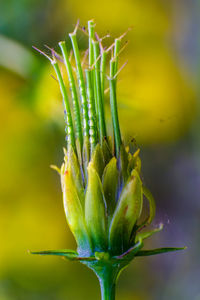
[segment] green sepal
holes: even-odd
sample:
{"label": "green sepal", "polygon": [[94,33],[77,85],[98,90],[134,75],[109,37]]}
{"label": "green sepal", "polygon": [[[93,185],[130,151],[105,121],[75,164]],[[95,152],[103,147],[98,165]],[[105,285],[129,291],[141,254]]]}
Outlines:
{"label": "green sepal", "polygon": [[83,208],[77,190],[75,183],[73,179],[72,171],[70,169],[66,169],[64,163],[61,168],[61,180],[63,195],[63,200],[65,213],[68,224],[76,240],[78,247],[78,252],[81,253],[86,252],[90,253],[92,250],[91,243],[87,230],[84,217]]}
{"label": "green sepal", "polygon": [[70,260],[74,260],[78,257],[78,253],[76,251],[72,250],[64,249],[60,249],[62,250],[48,250],[35,252],[31,252],[31,254],[44,255],[48,255],[59,256],[64,257]]}
{"label": "green sepal", "polygon": [[114,141],[113,143],[112,138],[111,136],[107,136],[107,143],[109,148],[112,155],[113,157],[113,145]]}
{"label": "green sepal", "polygon": [[119,181],[119,172],[117,168],[117,160],[114,156],[106,166],[103,173],[102,182],[104,194],[106,200],[107,206],[108,216],[111,217],[114,211],[116,204],[116,200],[118,187]]}
{"label": "green sepal", "polygon": [[140,174],[141,170],[141,160],[139,156],[140,149],[138,149],[132,156],[129,152],[129,157],[130,155],[127,169],[128,174],[130,175],[133,169],[136,169],[139,174]]}
{"label": "green sepal", "polygon": [[136,234],[135,242],[136,240],[136,242],[141,239],[143,240],[149,237],[158,232],[160,232],[163,228],[163,224],[159,224],[161,225],[159,227],[154,229],[150,231],[142,232]]}
{"label": "green sepal", "polygon": [[142,196],[142,183],[138,174],[136,170],[133,170],[131,176],[122,191],[116,208],[113,216],[109,230],[109,249],[115,253],[120,253],[128,249],[133,228],[135,224],[140,216],[142,209],[142,205],[143,201]]}
{"label": "green sepal", "polygon": [[93,166],[98,174],[101,180],[103,172],[105,166],[104,161],[103,153],[102,148],[100,144],[97,144],[92,154],[91,161],[93,165]]}
{"label": "green sepal", "polygon": [[83,184],[81,171],[79,162],[76,154],[71,146],[68,148],[67,163],[67,171],[68,169],[71,173],[73,178],[74,183],[76,187],[77,192],[82,205],[84,205],[84,188]]}
{"label": "green sepal", "polygon": [[112,157],[112,153],[109,145],[106,139],[104,139],[102,146],[103,155],[105,164],[106,165],[108,164]]}
{"label": "green sepal", "polygon": [[135,256],[149,256],[165,253],[169,252],[173,252],[187,249],[187,247],[183,247],[181,248],[160,248],[149,250],[142,250],[138,252],[137,252]]}
{"label": "green sepal", "polygon": [[31,252],[31,254],[38,255],[46,255],[59,256],[72,261],[93,261],[97,259],[93,256],[88,257],[80,256],[79,255],[76,251],[72,250],[64,249],[60,250],[48,250],[36,252]]}
{"label": "green sepal", "polygon": [[90,162],[88,168],[88,184],[85,197],[85,218],[89,234],[92,240],[95,251],[104,251],[107,247],[106,223],[106,205],[103,193],[102,185],[98,174],[92,162]]}
{"label": "green sepal", "polygon": [[146,219],[142,224],[137,227],[140,228],[141,228],[147,225],[150,225],[152,222],[155,216],[156,212],[156,204],[153,196],[149,189],[144,186],[142,186],[142,190],[144,195],[148,201],[149,203],[149,215]]}

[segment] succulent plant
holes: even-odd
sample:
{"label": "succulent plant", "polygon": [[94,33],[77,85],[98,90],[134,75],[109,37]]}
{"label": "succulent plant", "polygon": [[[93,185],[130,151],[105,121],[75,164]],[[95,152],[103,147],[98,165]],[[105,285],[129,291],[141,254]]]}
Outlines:
{"label": "succulent plant", "polygon": [[[66,126],[66,137],[67,145],[64,151],[64,161],[60,169],[55,167],[60,174],[63,197],[64,208],[67,221],[77,243],[77,250],[56,250],[33,252],[35,254],[61,256],[69,260],[80,261],[94,271],[100,280],[102,295],[102,299],[115,299],[115,285],[119,274],[135,257],[152,255],[184,249],[185,248],[162,248],[150,250],[142,250],[144,240],[163,228],[162,224],[150,231],[142,231],[146,226],[151,224],[154,218],[156,206],[152,194],[143,184],[141,174],[141,161],[139,155],[140,150],[136,148],[134,153],[130,152],[129,146],[124,145],[120,130],[117,106],[117,78],[121,68],[118,68],[119,54],[123,48],[122,41],[124,34],[115,40],[113,44],[107,48],[102,47],[102,40],[95,32],[95,25],[92,19],[88,24],[88,30],[83,29],[88,37],[89,45],[88,53],[89,57],[87,67],[83,70],[76,35],[79,26],[78,23],[73,33],[69,34],[71,40],[76,66],[75,72],[69,56],[65,42],[59,42],[62,56],[51,49],[51,58],[42,52],[50,61],[54,68],[63,98]],[[113,129],[113,138],[108,135],[106,126],[104,97],[105,87],[105,80],[109,81],[110,105]],[[70,98],[59,66],[60,61],[65,64],[70,92]],[[140,220],[143,209],[143,200],[144,196],[148,200],[149,208],[149,213],[144,220]],[[106,75],[106,63],[109,58],[110,74]],[[77,90],[78,85],[79,94]]]}

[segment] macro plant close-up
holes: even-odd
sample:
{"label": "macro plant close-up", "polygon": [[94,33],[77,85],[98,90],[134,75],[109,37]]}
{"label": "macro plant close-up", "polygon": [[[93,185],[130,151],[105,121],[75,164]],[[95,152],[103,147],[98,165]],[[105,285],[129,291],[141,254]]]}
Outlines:
{"label": "macro plant close-up", "polygon": [[[140,151],[139,147],[132,153],[129,145],[124,145],[123,139],[121,135],[117,104],[117,78],[124,65],[120,68],[118,64],[120,54],[124,47],[123,40],[126,33],[115,39],[113,43],[107,48],[103,46],[103,39],[107,37],[100,38],[95,31],[95,22],[91,19],[88,23],[88,29],[80,27],[78,22],[73,32],[69,34],[71,40],[75,62],[75,67],[71,62],[73,58],[69,56],[65,40],[59,43],[62,55],[58,54],[55,50],[45,46],[51,51],[50,56],[34,47],[38,51],[49,59],[55,71],[57,80],[62,94],[66,127],[66,148],[64,148],[64,161],[61,167],[51,166],[60,174],[65,214],[68,224],[77,244],[77,251],[69,250],[49,250],[38,252],[32,252],[33,254],[61,256],[66,259],[81,262],[94,271],[100,281],[102,300],[114,300],[116,282],[120,272],[135,258],[139,256],[148,256],[185,249],[183,248],[159,248],[148,250],[143,250],[144,240],[163,228],[162,224],[150,230],[146,230],[147,226],[151,224],[155,216],[156,206],[154,199],[150,191],[142,183]],[[105,116],[105,81],[108,81],[110,111],[112,119],[112,127],[113,137],[108,134]],[[76,37],[79,28],[88,36],[88,47],[82,60]],[[65,65],[68,78],[69,95],[59,64]],[[143,198],[147,199],[149,206],[149,213],[142,218],[143,204]],[[80,90],[77,92],[76,82]]]}
{"label": "macro plant close-up", "polygon": [[200,116],[200,0],[115,0],[83,0],[0,0],[0,7],[0,167],[0,300],[169,300],[200,300],[200,264],[199,259],[200,237],[200,203],[199,198],[200,176],[200,136],[199,132]]}

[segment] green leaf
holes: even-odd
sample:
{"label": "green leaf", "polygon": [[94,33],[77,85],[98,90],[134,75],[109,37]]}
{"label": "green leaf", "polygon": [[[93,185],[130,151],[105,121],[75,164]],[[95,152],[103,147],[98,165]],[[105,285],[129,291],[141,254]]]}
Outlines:
{"label": "green leaf", "polygon": [[65,213],[68,224],[77,242],[80,254],[83,251],[90,252],[91,250],[91,244],[89,236],[87,230],[84,217],[83,209],[81,203],[74,180],[73,179],[72,171],[70,169],[66,169],[64,163],[61,168],[61,180],[63,195],[63,200]]}
{"label": "green leaf", "polygon": [[36,252],[31,252],[31,254],[44,255],[50,255],[66,257],[67,259],[72,260],[76,259],[78,257],[78,253],[76,251],[63,249],[61,250],[48,250]]}
{"label": "green leaf", "polygon": [[107,246],[106,227],[106,206],[101,182],[99,177],[92,162],[90,162],[88,168],[88,184],[86,192],[85,201],[85,218],[88,230],[92,240],[95,251],[100,251],[105,250]]}
{"label": "green leaf", "polygon": [[132,230],[136,222],[140,216],[142,208],[142,183],[138,174],[136,170],[133,170],[132,175],[123,189],[121,193],[119,201],[114,213],[111,223],[109,233],[109,248],[116,253],[120,253],[125,250],[128,249]]}
{"label": "green leaf", "polygon": [[118,189],[119,173],[117,167],[117,161],[115,157],[114,156],[106,166],[104,170],[102,181],[103,183],[103,189],[107,205],[108,215],[108,216],[112,216],[113,213],[116,205],[117,189]]}
{"label": "green leaf", "polygon": [[163,224],[159,224],[161,225],[159,227],[152,230],[151,231],[141,232],[136,235],[136,239],[135,240],[136,242],[141,239],[143,240],[151,236],[156,233],[161,231],[163,228]]}
{"label": "green leaf", "polygon": [[180,248],[160,248],[149,250],[142,250],[138,252],[137,252],[135,256],[148,256],[160,254],[164,253],[178,251],[187,249],[185,248],[187,247],[184,247]]}
{"label": "green leaf", "polygon": [[50,250],[35,252],[31,252],[31,254],[42,255],[47,255],[60,256],[69,260],[86,261],[92,261],[96,260],[96,258],[92,256],[90,257],[79,256],[79,254],[75,251],[71,250],[67,250],[66,249],[62,250]]}

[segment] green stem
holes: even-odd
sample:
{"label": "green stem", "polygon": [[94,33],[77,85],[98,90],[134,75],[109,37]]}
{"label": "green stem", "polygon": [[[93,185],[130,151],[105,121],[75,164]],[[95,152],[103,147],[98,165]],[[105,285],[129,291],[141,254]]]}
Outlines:
{"label": "green stem", "polygon": [[97,135],[96,120],[94,102],[93,100],[94,98],[92,86],[92,72],[93,71],[85,69],[86,76],[87,90],[88,102],[88,106],[89,124],[89,132],[90,148],[92,154],[97,142]]}
{"label": "green stem", "polygon": [[99,56],[100,54],[99,43],[95,41],[93,41],[94,50],[95,68],[95,83],[97,91],[97,98],[98,116],[99,131],[101,146],[103,143],[104,139],[106,136],[106,131],[105,116],[103,103],[102,98],[101,82],[100,71],[100,61]]}
{"label": "green stem", "polygon": [[80,57],[79,50],[76,37],[76,33],[72,33],[68,35],[70,36],[73,48],[73,50],[75,58],[77,71],[77,76],[79,84],[80,96],[81,96],[82,112],[83,127],[84,137],[88,137],[89,139],[89,124],[88,120],[89,120],[88,116],[88,112],[87,101],[85,84],[82,70]]}
{"label": "green stem", "polygon": [[71,93],[72,97],[74,114],[75,122],[76,135],[80,143],[80,144],[81,150],[83,145],[82,129],[80,111],[79,106],[78,97],[76,89],[76,86],[73,74],[72,68],[67,51],[66,45],[67,44],[63,41],[59,43],[64,59],[64,61],[66,68],[68,76]]}
{"label": "green stem", "polygon": [[110,80],[109,78],[110,86],[110,102],[112,119],[113,127],[114,131],[115,145],[116,156],[118,157],[119,155],[121,143],[122,143],[121,138],[120,128],[119,123],[117,106],[116,87],[116,79],[114,78],[115,72],[115,60],[112,59],[110,62]]}
{"label": "green stem", "polygon": [[105,266],[107,267],[100,269],[102,270],[96,270],[96,274],[98,277],[100,285],[101,291],[101,300],[115,300],[115,295],[116,283],[118,272],[118,270],[117,270],[110,265],[111,266]]}
{"label": "green stem", "polygon": [[103,50],[101,60],[101,65],[100,69],[101,77],[101,82],[102,96],[102,100],[104,104],[104,92],[105,80],[106,62],[106,58],[107,54],[106,51]]}
{"label": "green stem", "polygon": [[115,61],[115,67],[114,72],[116,75],[118,68],[119,54],[121,41],[118,37],[117,39],[115,39],[114,55]]}
{"label": "green stem", "polygon": [[88,25],[89,39],[89,67],[91,68],[94,62],[94,52],[92,42],[94,40],[95,30],[94,32],[94,27],[95,25],[93,20],[89,20],[91,21],[88,21]]}
{"label": "green stem", "polygon": [[53,66],[56,73],[60,88],[63,97],[64,107],[65,105],[66,121],[66,125],[67,139],[68,145],[72,145],[73,149],[76,151],[75,139],[74,134],[73,123],[70,108],[68,97],[65,85],[59,68],[57,61],[53,60],[52,62],[52,66]]}

